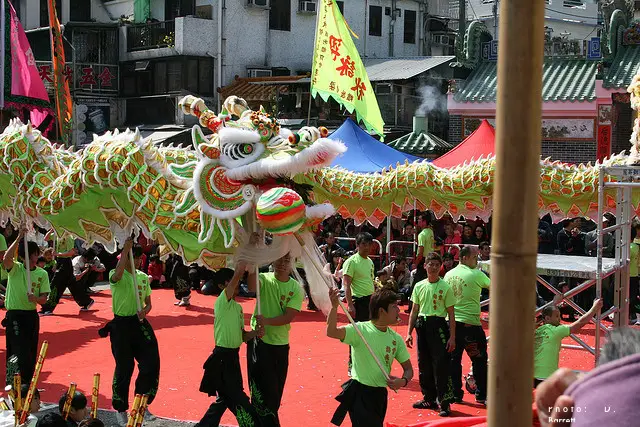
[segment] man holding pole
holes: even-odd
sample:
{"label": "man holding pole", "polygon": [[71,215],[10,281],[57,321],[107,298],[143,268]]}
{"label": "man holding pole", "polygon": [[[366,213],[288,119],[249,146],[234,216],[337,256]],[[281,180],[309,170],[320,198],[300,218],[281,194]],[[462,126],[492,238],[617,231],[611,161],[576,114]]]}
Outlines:
{"label": "man holding pole", "polygon": [[446,274],[444,279],[452,288],[456,301],[454,306],[456,323],[455,327],[456,335],[455,349],[452,353],[451,366],[451,372],[455,402],[461,402],[463,394],[462,387],[462,356],[465,351],[471,360],[474,377],[477,385],[476,396],[476,402],[485,404],[487,395],[487,364],[488,360],[486,336],[480,321],[480,296],[483,288],[489,289],[490,280],[483,272],[477,269],[478,257],[478,248],[465,245],[460,251],[460,264]]}
{"label": "man holding pole", "polygon": [[[13,355],[17,356],[19,369],[23,384],[29,384],[33,376],[38,354],[39,318],[36,309],[36,304],[42,305],[46,303],[50,289],[49,279],[46,271],[36,266],[40,252],[38,244],[30,241],[23,245],[19,243],[25,238],[26,228],[21,228],[18,236],[5,253],[2,263],[8,274],[8,279],[5,304],[7,311],[4,323],[7,329],[6,334],[6,350],[7,366],[9,366],[9,360]],[[15,260],[16,249],[22,262]],[[8,385],[12,380],[7,375],[6,381]],[[25,246],[28,247],[28,255],[25,257]]]}
{"label": "man holding pole", "polygon": [[343,269],[343,285],[350,314],[354,317],[355,321],[366,321],[370,319],[369,312],[369,302],[374,290],[374,280],[375,270],[373,262],[369,257],[371,245],[373,238],[369,233],[364,232],[357,235],[356,240],[357,248],[358,252],[350,257],[344,262]]}
{"label": "man holding pole", "polygon": [[[263,426],[280,426],[278,411],[280,406],[288,371],[289,339],[290,323],[300,311],[304,296],[300,284],[290,276],[292,269],[292,259],[288,253],[273,263],[274,273],[259,273],[259,295],[250,324],[255,331],[259,325],[264,325],[264,337],[248,341],[247,354],[248,376],[252,403],[259,415]],[[257,292],[256,273],[250,269],[248,277],[248,287],[250,292]]]}
{"label": "man holding pole", "polygon": [[[112,353],[116,363],[113,384],[112,406],[118,411],[117,418],[119,425],[126,426],[129,388],[134,368],[134,361],[138,362],[139,373],[135,385],[135,394],[149,395],[148,404],[152,402],[157,392],[159,382],[160,362],[158,344],[152,327],[146,318],[151,309],[151,290],[149,284],[149,277],[144,273],[137,270],[140,266],[142,251],[140,247],[133,247],[133,241],[130,237],[125,242],[120,259],[115,269],[110,274],[109,280],[112,294],[114,318],[109,324]],[[148,411],[144,417],[150,418]]]}
{"label": "man holding pole", "polygon": [[[353,360],[351,379],[342,385],[343,390],[336,398],[340,403],[330,422],[340,426],[348,412],[353,427],[383,427],[387,404],[387,386],[394,391],[407,386],[414,374],[408,351],[402,337],[390,327],[399,321],[398,295],[388,289],[380,289],[371,296],[370,307],[371,320],[341,327],[337,327],[337,308],[339,304],[339,292],[335,287],[329,290],[332,306],[327,321],[327,337],[337,339],[350,346]],[[400,378],[389,375],[394,358],[400,363],[404,371]],[[377,363],[381,361],[382,367]]]}
{"label": "man holding pole", "polygon": [[256,411],[250,403],[249,397],[245,394],[240,366],[239,351],[242,342],[248,342],[257,337],[261,338],[265,330],[258,325],[255,331],[244,331],[244,319],[242,306],[235,299],[238,294],[240,280],[244,276],[247,266],[243,261],[237,263],[233,277],[217,299],[214,308],[214,329],[215,347],[212,354],[204,364],[204,375],[201,382],[200,391],[216,398],[200,421],[196,425],[196,427],[217,427],[224,413],[228,409],[233,412],[240,426],[248,425],[259,426],[260,422]]}

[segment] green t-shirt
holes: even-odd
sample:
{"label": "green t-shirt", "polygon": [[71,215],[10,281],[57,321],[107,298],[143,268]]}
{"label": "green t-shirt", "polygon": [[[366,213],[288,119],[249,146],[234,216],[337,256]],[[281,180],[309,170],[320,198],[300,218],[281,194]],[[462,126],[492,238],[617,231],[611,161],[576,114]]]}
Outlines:
{"label": "green t-shirt", "polygon": [[[371,347],[374,353],[385,368],[387,373],[391,373],[391,367],[394,359],[401,363],[408,361],[410,356],[404,341],[398,333],[388,326],[386,333],[381,331],[370,321],[356,323],[358,328]],[[355,330],[353,325],[348,325],[344,327],[346,334],[342,342],[351,346],[351,355],[352,361],[351,378],[365,385],[375,387],[387,387],[386,380],[366,346]]]}
{"label": "green t-shirt", "polygon": [[412,301],[420,306],[419,316],[427,317],[432,316],[443,317],[447,317],[447,308],[454,306],[456,302],[451,286],[444,280],[440,278],[437,282],[431,282],[427,279],[423,280],[416,284],[411,297]]}
{"label": "green t-shirt", "polygon": [[490,280],[483,272],[477,269],[472,269],[465,265],[460,264],[445,274],[444,280],[448,282],[452,289],[456,302],[454,306],[455,310],[455,321],[473,325],[481,326],[480,317],[480,297],[482,288],[489,288]]}
{"label": "green t-shirt", "polygon": [[242,334],[244,327],[244,320],[242,306],[232,298],[229,301],[224,290],[217,298],[214,308],[214,331],[215,345],[226,348],[239,348],[243,341]]}
{"label": "green t-shirt", "polygon": [[565,325],[554,326],[550,324],[544,324],[536,329],[535,336],[534,363],[534,378],[539,379],[545,379],[549,377],[558,369],[561,344],[562,340],[570,335],[570,327]]}
{"label": "green t-shirt", "polygon": [[[5,237],[0,232],[0,251],[5,251],[8,249]],[[8,278],[6,270],[2,264],[0,262],[0,280],[5,280]]]}
{"label": "green t-shirt", "polygon": [[56,239],[56,245],[55,249],[57,253],[65,253],[71,251],[75,246],[75,241],[73,237],[69,236],[67,236],[60,238]]}
{"label": "green t-shirt", "polygon": [[[8,273],[8,279],[5,304],[7,310],[36,310],[36,303],[29,302],[28,297],[28,290],[26,274],[26,269],[22,263],[14,260],[14,265]],[[30,271],[30,278],[32,285],[32,293],[37,297],[43,294],[50,292],[50,285],[47,272],[41,268],[37,267]]]}
{"label": "green t-shirt", "polygon": [[424,249],[422,254],[426,257],[427,254],[435,250],[435,242],[434,233],[431,228],[427,227],[420,232],[418,236],[418,247],[422,246]]}
{"label": "green t-shirt", "polygon": [[[299,283],[295,280],[291,278],[286,282],[281,282],[275,278],[274,273],[259,273],[260,289],[260,302],[262,314],[265,318],[274,318],[285,314],[287,308],[292,308],[300,312],[302,306],[303,296]],[[265,333],[262,339],[265,343],[273,345],[285,345],[289,343],[289,332],[291,325],[288,324],[280,326],[265,326]],[[251,320],[251,325],[255,330],[256,322],[256,314],[255,310]]]}
{"label": "green t-shirt", "polygon": [[370,295],[374,292],[374,279],[375,275],[373,261],[369,258],[364,258],[357,253],[346,260],[343,266],[343,275],[351,277],[352,280],[351,285],[352,297],[364,297]]}
{"label": "green t-shirt", "polygon": [[630,245],[630,264],[629,269],[630,277],[637,277],[639,274],[639,267],[638,263],[640,262],[640,239],[636,238]]}
{"label": "green t-shirt", "polygon": [[[112,270],[109,275],[109,279],[112,296],[112,309],[114,314],[118,316],[133,316],[137,315],[138,309],[136,301],[132,296],[134,286],[132,274],[125,269],[119,282],[115,282],[111,280],[116,270]],[[151,289],[149,285],[149,278],[147,274],[136,270],[136,274],[138,289],[138,296],[140,300],[142,309],[144,308],[146,297],[151,295]]]}

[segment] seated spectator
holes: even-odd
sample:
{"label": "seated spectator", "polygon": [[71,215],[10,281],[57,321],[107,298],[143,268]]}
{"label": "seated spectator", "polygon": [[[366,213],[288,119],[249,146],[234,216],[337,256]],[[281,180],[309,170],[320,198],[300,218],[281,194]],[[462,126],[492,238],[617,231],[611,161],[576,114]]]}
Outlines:
{"label": "seated spectator", "polygon": [[[75,427],[86,418],[89,412],[89,408],[87,406],[87,398],[82,392],[76,391],[71,401],[70,409],[66,420],[68,427]],[[66,393],[60,397],[58,407],[60,414],[64,417],[63,412],[67,397]]]}
{"label": "seated spectator", "polygon": [[443,243],[443,254],[448,253],[452,254],[454,260],[458,260],[459,254],[459,247],[455,245],[464,243],[459,235],[455,235],[453,225],[451,224],[445,224],[444,228],[445,232],[445,237]]}
{"label": "seated spectator", "polygon": [[480,242],[487,241],[490,239],[489,238],[483,226],[478,223],[476,223],[474,234],[475,239],[479,241]]}
{"label": "seated spectator", "polygon": [[453,254],[449,253],[445,253],[442,258],[443,262],[440,271],[439,276],[443,278],[445,274],[452,269],[453,269],[456,264],[454,260]]}
{"label": "seated spectator", "polygon": [[481,242],[475,237],[474,233],[474,229],[470,223],[465,223],[463,227],[462,240],[463,245],[464,244],[478,245]]}
{"label": "seated spectator", "polygon": [[334,251],[340,250],[341,248],[336,242],[336,236],[331,232],[327,232],[324,237],[325,243],[319,246],[320,250],[324,256],[326,261],[330,262],[331,254]]}
{"label": "seated spectator", "polygon": [[51,282],[56,271],[56,263],[54,251],[54,248],[46,248],[43,252],[43,257],[45,261],[45,266],[40,268],[43,268],[48,274],[50,282]]}
{"label": "seated spectator", "polygon": [[406,258],[403,256],[399,256],[387,266],[383,268],[383,271],[386,271],[389,277],[394,279],[399,290],[395,292],[403,292],[403,289],[408,288],[410,289],[411,282],[410,281],[411,276],[409,267]]}
{"label": "seated spectator", "polygon": [[[38,412],[40,409],[41,403],[39,390],[35,389],[32,401],[28,413],[27,421],[19,427],[35,427],[36,425],[40,425],[37,418],[31,414]],[[15,412],[12,410],[0,412],[0,427],[13,427],[15,424]],[[29,390],[29,386],[27,384],[23,384],[20,391],[23,406]],[[63,423],[61,427],[66,427]]]}
{"label": "seated spectator", "polygon": [[165,276],[164,278],[165,267],[164,263],[160,260],[159,256],[154,254],[150,256],[150,262],[148,270],[148,273],[151,279],[150,284],[151,289],[157,289],[162,287],[163,283],[165,283]]}
{"label": "seated spectator", "polygon": [[482,241],[479,245],[479,261],[488,261],[490,258],[490,245],[488,241]]}
{"label": "seated spectator", "polygon": [[68,425],[61,415],[52,412],[44,415],[35,425],[37,427],[68,427]]}
{"label": "seated spectator", "polygon": [[105,427],[103,422],[100,420],[96,418],[90,418],[92,419],[87,419],[82,421],[79,425],[78,427]]}
{"label": "seated spectator", "polygon": [[333,277],[334,283],[338,288],[342,288],[342,267],[344,260],[344,251],[340,248],[330,253],[330,260],[324,267],[325,271]]}

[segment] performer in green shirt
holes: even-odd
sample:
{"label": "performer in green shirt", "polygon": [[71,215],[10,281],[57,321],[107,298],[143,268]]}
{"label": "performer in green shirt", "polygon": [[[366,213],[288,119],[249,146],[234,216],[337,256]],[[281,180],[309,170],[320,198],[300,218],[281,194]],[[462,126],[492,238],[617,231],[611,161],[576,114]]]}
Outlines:
{"label": "performer in green shirt", "polygon": [[[427,277],[427,273],[424,267],[424,256],[429,253],[434,252],[436,247],[435,238],[431,223],[431,216],[428,212],[424,212],[420,217],[418,225],[421,229],[417,239],[418,241],[418,249],[411,269],[414,271],[411,283],[411,289],[413,290],[416,284],[423,280]],[[409,313],[414,303],[413,302],[410,298],[409,305]]]}
{"label": "performer in green shirt", "polygon": [[[58,304],[66,288],[69,288],[74,299],[82,311],[88,311],[95,301],[89,296],[84,285],[77,281],[74,275],[72,259],[78,255],[73,237],[69,235],[55,238],[55,258],[57,262],[55,273],[52,280],[51,287],[52,291],[46,304],[42,306],[41,315],[51,315]],[[52,229],[45,237],[46,242],[55,235]]]}
{"label": "performer in green shirt", "polygon": [[[290,324],[300,311],[304,295],[300,284],[290,276],[293,266],[293,261],[288,253],[273,263],[273,273],[261,273],[258,278],[260,282],[260,300],[261,316],[255,310],[251,320],[251,326],[255,330],[259,324],[264,326],[264,335],[260,338],[252,340],[247,343],[247,367],[252,403],[259,414],[263,425],[276,426],[280,425],[278,414],[288,371],[289,339]],[[248,278],[248,287],[250,292],[256,292],[256,275],[250,271]]]}
{"label": "performer in green shirt", "polygon": [[602,299],[594,300],[592,308],[576,321],[569,325],[561,325],[560,320],[561,320],[560,311],[555,305],[551,305],[543,309],[541,315],[543,324],[536,329],[534,345],[534,387],[552,375],[558,368],[562,340],[572,334],[578,333],[596,314],[602,307]]}
{"label": "performer in green shirt", "polygon": [[[405,342],[410,349],[413,344],[412,332],[415,327],[417,334],[417,350],[420,386],[424,398],[412,405],[417,409],[440,409],[439,416],[450,416],[450,405],[453,401],[453,388],[450,369],[450,353],[455,349],[456,335],[456,326],[454,310],[455,298],[450,285],[444,280],[439,277],[442,260],[439,254],[433,252],[428,254],[425,260],[425,268],[427,272],[428,278],[416,284],[412,296],[413,305],[411,313]],[[448,326],[446,319],[447,315],[449,319]]]}
{"label": "performer in green shirt", "polygon": [[[2,263],[8,274],[8,279],[5,304],[7,313],[3,323],[6,327],[6,353],[7,367],[11,366],[8,359],[16,355],[23,384],[29,384],[32,378],[38,354],[39,318],[36,309],[36,304],[46,304],[50,288],[47,272],[36,266],[40,253],[39,246],[34,242],[28,241],[28,258],[30,269],[30,284],[27,283],[27,272],[24,264],[25,252],[22,240],[25,236],[25,229],[21,228],[19,235],[7,250]],[[13,377],[8,371],[6,379],[9,384]],[[16,249],[22,262],[15,260]]]}
{"label": "performer in green shirt", "polygon": [[390,327],[399,322],[398,295],[387,289],[379,289],[372,295],[370,304],[371,320],[356,323],[357,327],[369,344],[389,376],[393,362],[397,360],[403,368],[403,375],[399,378],[390,375],[388,381],[362,340],[358,335],[353,325],[337,327],[337,310],[339,298],[339,292],[335,287],[329,291],[332,305],[327,321],[327,337],[337,339],[350,346],[353,359],[351,379],[342,385],[343,390],[336,398],[340,403],[331,420],[334,425],[341,425],[348,412],[353,427],[383,427],[387,407],[387,387],[396,390],[407,386],[413,376],[413,370],[408,350],[401,336]]}
{"label": "performer in green shirt", "polygon": [[461,402],[463,397],[462,384],[462,356],[465,351],[471,360],[473,372],[477,387],[475,394],[477,403],[485,404],[487,395],[487,364],[488,360],[486,336],[480,322],[480,297],[482,289],[489,288],[490,280],[483,272],[477,269],[478,257],[478,247],[466,246],[460,250],[460,264],[445,274],[444,280],[448,282],[452,289],[456,300],[454,307],[456,324],[456,345],[452,355],[451,375],[456,402]]}
{"label": "performer in green shirt", "polygon": [[[109,279],[112,296],[112,306],[114,318],[108,325],[112,351],[116,363],[112,391],[112,406],[118,411],[117,418],[118,423],[126,426],[129,390],[135,362],[137,362],[139,371],[135,386],[135,394],[149,395],[148,404],[152,403],[158,390],[160,366],[158,343],[152,327],[146,317],[151,310],[151,292],[148,275],[138,270],[141,263],[142,247],[133,247],[133,241],[130,237],[125,242],[120,259],[115,269],[110,272]],[[132,272],[130,257],[132,246],[134,263],[136,270]],[[140,301],[141,310],[139,311],[134,295],[134,290]],[[136,274],[138,290],[135,290],[133,274]],[[150,415],[146,412],[145,417],[150,420]]]}
{"label": "performer in green shirt", "polygon": [[640,236],[637,234],[640,229],[640,223],[637,219],[632,222],[631,234],[630,255],[629,274],[630,278],[629,293],[629,306],[630,324],[640,325],[640,243]]}
{"label": "performer in green shirt", "polygon": [[203,417],[195,427],[217,427],[224,412],[228,409],[235,415],[240,427],[260,426],[260,421],[258,415],[244,391],[239,355],[239,350],[242,342],[247,342],[257,337],[262,339],[265,329],[258,324],[256,330],[244,331],[244,319],[242,306],[234,300],[238,294],[240,281],[244,275],[247,268],[245,263],[239,262],[236,266],[233,278],[217,298],[214,308],[214,331],[215,347],[212,353],[204,364],[204,375],[201,382],[200,391],[211,396],[217,396],[216,402],[212,403]]}
{"label": "performer in green shirt", "polygon": [[370,319],[369,306],[370,298],[374,291],[374,278],[375,270],[373,262],[369,257],[373,238],[371,234],[365,232],[357,234],[356,239],[357,248],[358,252],[347,259],[343,265],[343,284],[349,311],[356,321],[366,321]]}

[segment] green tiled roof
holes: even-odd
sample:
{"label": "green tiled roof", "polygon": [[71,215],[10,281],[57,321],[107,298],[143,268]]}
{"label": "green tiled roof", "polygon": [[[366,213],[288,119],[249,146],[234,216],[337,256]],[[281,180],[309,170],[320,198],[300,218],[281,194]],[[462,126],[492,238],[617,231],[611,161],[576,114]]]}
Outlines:
{"label": "green tiled roof", "polygon": [[[581,59],[564,59],[550,58],[544,60],[543,75],[543,84],[542,97],[544,102],[565,101],[592,101],[596,99],[595,90],[595,83],[597,63],[593,61]],[[463,84],[460,90],[455,94],[454,99],[458,102],[495,102],[497,89],[497,63],[492,61],[486,61],[479,64]]]}
{"label": "green tiled roof", "polygon": [[449,143],[436,136],[429,133],[417,133],[413,132],[388,143],[389,146],[405,153],[420,156],[425,156],[431,154],[441,154],[449,150],[454,147],[454,144]]}
{"label": "green tiled roof", "polygon": [[629,86],[640,65],[640,46],[623,46],[615,56],[603,80],[603,87],[608,88],[625,88]]}

